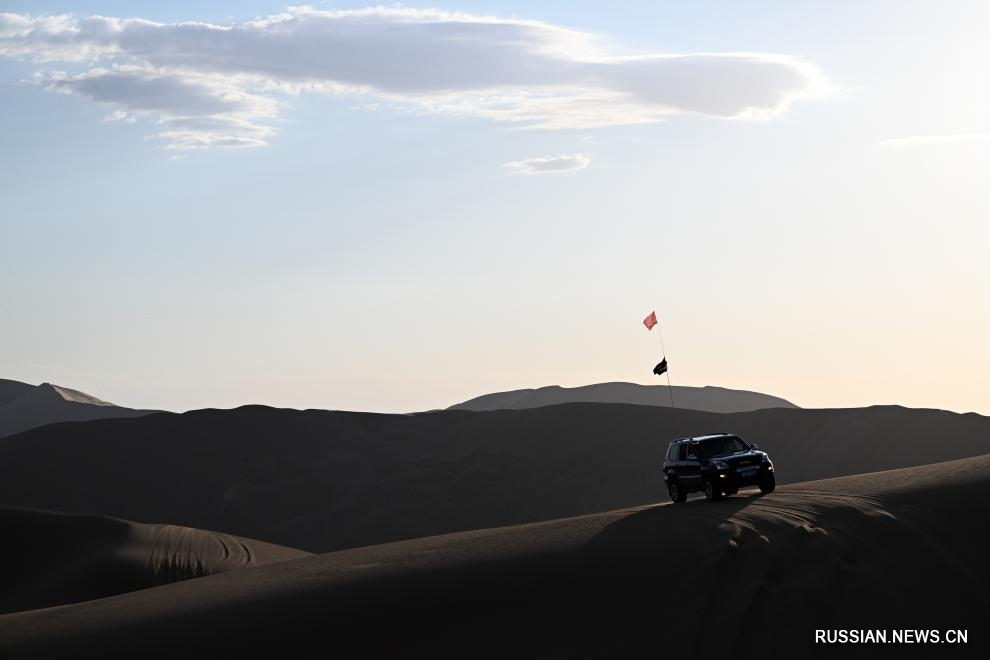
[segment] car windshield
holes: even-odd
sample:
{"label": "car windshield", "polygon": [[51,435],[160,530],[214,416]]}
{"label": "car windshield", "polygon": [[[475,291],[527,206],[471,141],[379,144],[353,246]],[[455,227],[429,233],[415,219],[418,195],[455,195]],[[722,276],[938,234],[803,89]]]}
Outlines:
{"label": "car windshield", "polygon": [[700,459],[709,458],[715,456],[720,456],[749,450],[749,448],[741,439],[735,436],[726,436],[722,437],[703,440],[694,444],[691,451]]}

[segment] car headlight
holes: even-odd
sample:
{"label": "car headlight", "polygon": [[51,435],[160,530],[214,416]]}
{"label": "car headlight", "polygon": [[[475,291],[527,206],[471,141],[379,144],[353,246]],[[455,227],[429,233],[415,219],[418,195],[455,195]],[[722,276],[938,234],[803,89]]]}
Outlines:
{"label": "car headlight", "polygon": [[713,466],[717,469],[722,470],[726,470],[729,468],[728,464],[724,461],[717,460],[713,462]]}

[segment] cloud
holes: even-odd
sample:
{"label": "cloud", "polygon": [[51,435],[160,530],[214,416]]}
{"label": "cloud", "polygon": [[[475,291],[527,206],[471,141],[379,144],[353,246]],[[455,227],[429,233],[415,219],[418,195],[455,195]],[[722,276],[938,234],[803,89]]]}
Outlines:
{"label": "cloud", "polygon": [[887,139],[880,142],[881,146],[892,147],[908,147],[938,144],[974,142],[990,141],[990,132],[976,133],[939,134],[927,135],[921,135]]}
{"label": "cloud", "polygon": [[105,122],[121,122],[130,124],[135,123],[136,120],[134,116],[122,110],[116,110],[105,116],[103,120]]}
{"label": "cloud", "polygon": [[0,55],[12,57],[24,57],[37,62],[87,62],[114,53],[116,49],[114,45],[114,36],[122,30],[118,19],[95,16],[79,20],[67,15],[35,17],[9,13],[0,13]]}
{"label": "cloud", "polygon": [[772,118],[797,99],[825,95],[832,89],[816,66],[792,56],[760,53],[718,53],[619,55],[606,50],[595,35],[540,22],[430,10],[379,7],[361,10],[329,11],[294,6],[281,14],[226,26],[198,22],[162,23],[138,19],[0,14],[0,55],[44,63],[74,63],[82,70],[51,76],[51,89],[82,95],[161,122],[201,118],[194,140],[185,132],[162,131],[157,134],[177,149],[243,142],[263,145],[287,97],[306,92],[363,97],[363,104],[392,103],[429,112],[486,119],[542,129],[585,129],[660,121],[683,113],[725,118]]}
{"label": "cloud", "polygon": [[583,154],[575,154],[550,157],[533,158],[505,163],[504,165],[512,174],[530,175],[574,171],[584,169],[590,165],[591,158]]}

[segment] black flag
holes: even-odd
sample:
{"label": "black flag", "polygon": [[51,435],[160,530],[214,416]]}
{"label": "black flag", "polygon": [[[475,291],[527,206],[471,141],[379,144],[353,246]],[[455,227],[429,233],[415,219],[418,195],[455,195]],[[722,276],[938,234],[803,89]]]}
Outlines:
{"label": "black flag", "polygon": [[653,373],[659,376],[667,372],[667,362],[665,356],[661,362],[656,365],[653,370]]}

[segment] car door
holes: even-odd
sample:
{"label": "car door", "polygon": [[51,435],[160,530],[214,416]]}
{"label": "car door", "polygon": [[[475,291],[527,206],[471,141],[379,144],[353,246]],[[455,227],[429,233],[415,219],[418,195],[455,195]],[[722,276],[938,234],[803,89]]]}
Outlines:
{"label": "car door", "polygon": [[695,444],[686,442],[680,445],[679,450],[678,472],[680,482],[685,489],[699,489],[701,486],[701,463],[697,456],[693,453]]}
{"label": "car door", "polygon": [[669,479],[675,477],[677,473],[678,447],[678,443],[672,441],[664,457],[662,469],[665,475]]}

